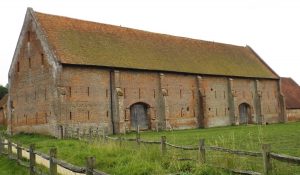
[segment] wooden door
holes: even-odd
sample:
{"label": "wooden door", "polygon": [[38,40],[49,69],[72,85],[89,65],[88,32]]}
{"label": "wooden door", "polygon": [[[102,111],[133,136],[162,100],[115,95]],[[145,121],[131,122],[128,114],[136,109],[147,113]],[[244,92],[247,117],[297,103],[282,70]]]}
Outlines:
{"label": "wooden door", "polygon": [[131,120],[131,130],[136,130],[139,125],[139,127],[140,130],[145,130],[149,129],[149,121],[147,115],[147,109],[146,105],[142,104],[143,103],[139,103],[131,106],[130,110]]}

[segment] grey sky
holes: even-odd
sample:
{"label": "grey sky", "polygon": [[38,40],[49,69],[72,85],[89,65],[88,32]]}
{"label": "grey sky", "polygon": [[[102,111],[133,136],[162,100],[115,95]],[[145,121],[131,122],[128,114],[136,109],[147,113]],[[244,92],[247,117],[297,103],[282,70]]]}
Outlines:
{"label": "grey sky", "polygon": [[145,1],[141,0],[111,0],[107,1],[97,0],[30,0],[5,0],[0,2],[1,39],[0,48],[0,84],[5,85],[7,82],[7,75],[20,32],[27,7],[31,7],[36,11],[105,23],[140,29],[149,31],[193,38],[239,45],[250,45],[263,59],[276,72],[281,76],[291,77],[300,84],[300,28],[299,24],[300,18],[300,1],[296,0],[164,0],[149,0]]}

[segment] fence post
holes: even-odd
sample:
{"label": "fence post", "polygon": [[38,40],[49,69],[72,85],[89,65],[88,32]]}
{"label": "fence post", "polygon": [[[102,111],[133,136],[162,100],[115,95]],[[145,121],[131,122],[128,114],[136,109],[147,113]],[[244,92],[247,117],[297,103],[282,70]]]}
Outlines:
{"label": "fence post", "polygon": [[166,153],[166,136],[161,136],[161,153],[164,154]]}
{"label": "fence post", "polygon": [[35,175],[35,169],[36,157],[34,152],[35,148],[35,145],[33,144],[31,144],[29,148],[30,162],[30,175]]}
{"label": "fence post", "polygon": [[20,144],[17,144],[17,159],[18,161],[22,159],[22,149]]}
{"label": "fence post", "polygon": [[10,139],[8,139],[8,155],[9,157],[12,156],[12,144]]}
{"label": "fence post", "polygon": [[50,154],[49,165],[50,175],[57,175],[57,165],[56,161],[53,160],[56,159],[57,155],[57,149],[55,148],[51,148],[50,150]]}
{"label": "fence post", "polygon": [[205,153],[206,155],[205,144],[205,139],[200,139],[199,142],[199,151],[198,149],[199,153],[199,160],[201,164],[206,163],[206,159],[205,155],[206,157]]}
{"label": "fence post", "polygon": [[104,128],[103,127],[102,132],[103,141],[106,141],[106,137]]}
{"label": "fence post", "polygon": [[1,156],[4,150],[4,138],[3,140],[2,136],[0,136],[0,154]]}
{"label": "fence post", "polygon": [[140,133],[138,133],[140,132],[136,133],[136,141],[139,146],[140,144]]}
{"label": "fence post", "polygon": [[270,154],[271,150],[271,145],[269,144],[263,144],[262,146],[263,162],[264,174],[266,175],[270,174],[272,169],[271,160]]}
{"label": "fence post", "polygon": [[95,164],[96,160],[95,157],[87,157],[86,162],[86,175],[93,175],[93,171]]}

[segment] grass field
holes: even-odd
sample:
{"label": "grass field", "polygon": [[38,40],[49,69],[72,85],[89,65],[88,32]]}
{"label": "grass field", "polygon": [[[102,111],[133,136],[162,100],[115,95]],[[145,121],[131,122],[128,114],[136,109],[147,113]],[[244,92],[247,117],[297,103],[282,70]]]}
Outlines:
{"label": "grass field", "polygon": [[29,173],[28,169],[17,164],[17,162],[13,160],[9,160],[7,157],[1,156],[0,157],[0,175],[29,175]]}
{"label": "grass field", "polygon": [[[124,143],[120,144],[112,141],[107,142],[99,141],[89,143],[85,141],[71,140],[59,140],[51,137],[28,134],[20,134],[13,137],[13,140],[23,143],[25,146],[35,142],[37,149],[48,154],[49,147],[58,147],[58,158],[65,160],[76,165],[85,166],[85,157],[90,156],[95,156],[97,160],[96,168],[111,174],[122,175],[130,174],[134,175],[141,174],[145,175],[150,174],[158,174],[179,173],[183,175],[194,174],[229,174],[229,173],[191,161],[177,161],[178,158],[197,158],[197,152],[193,151],[180,151],[169,148],[166,156],[161,156],[159,145],[141,145],[139,146],[135,143]],[[141,133],[141,138],[145,140],[160,140],[161,135],[167,136],[167,141],[177,145],[197,145],[200,138],[205,138],[207,145],[219,146],[241,150],[261,151],[261,143],[271,143],[273,152],[281,153],[300,157],[300,123],[299,123],[277,124],[264,126],[258,125],[214,128],[177,131],[151,132],[145,132]],[[235,156],[224,153],[219,153],[207,151],[207,159],[209,164],[236,169],[252,170],[262,172],[262,162],[261,158],[252,158]],[[290,165],[273,161],[274,174],[300,174],[300,168],[295,166]],[[135,137],[134,133],[120,136]]]}

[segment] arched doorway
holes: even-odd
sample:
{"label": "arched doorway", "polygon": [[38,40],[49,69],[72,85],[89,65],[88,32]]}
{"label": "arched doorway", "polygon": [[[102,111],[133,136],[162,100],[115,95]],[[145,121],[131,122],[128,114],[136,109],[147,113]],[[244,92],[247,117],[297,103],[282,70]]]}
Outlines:
{"label": "arched doorway", "polygon": [[243,103],[239,105],[239,123],[242,124],[251,124],[252,122],[251,113],[251,109],[250,105],[246,103]]}
{"label": "arched doorway", "polygon": [[130,106],[130,125],[131,130],[136,130],[139,125],[139,127],[140,130],[145,130],[149,129],[150,125],[150,123],[148,115],[148,111],[149,105],[148,105],[144,103],[136,103]]}

